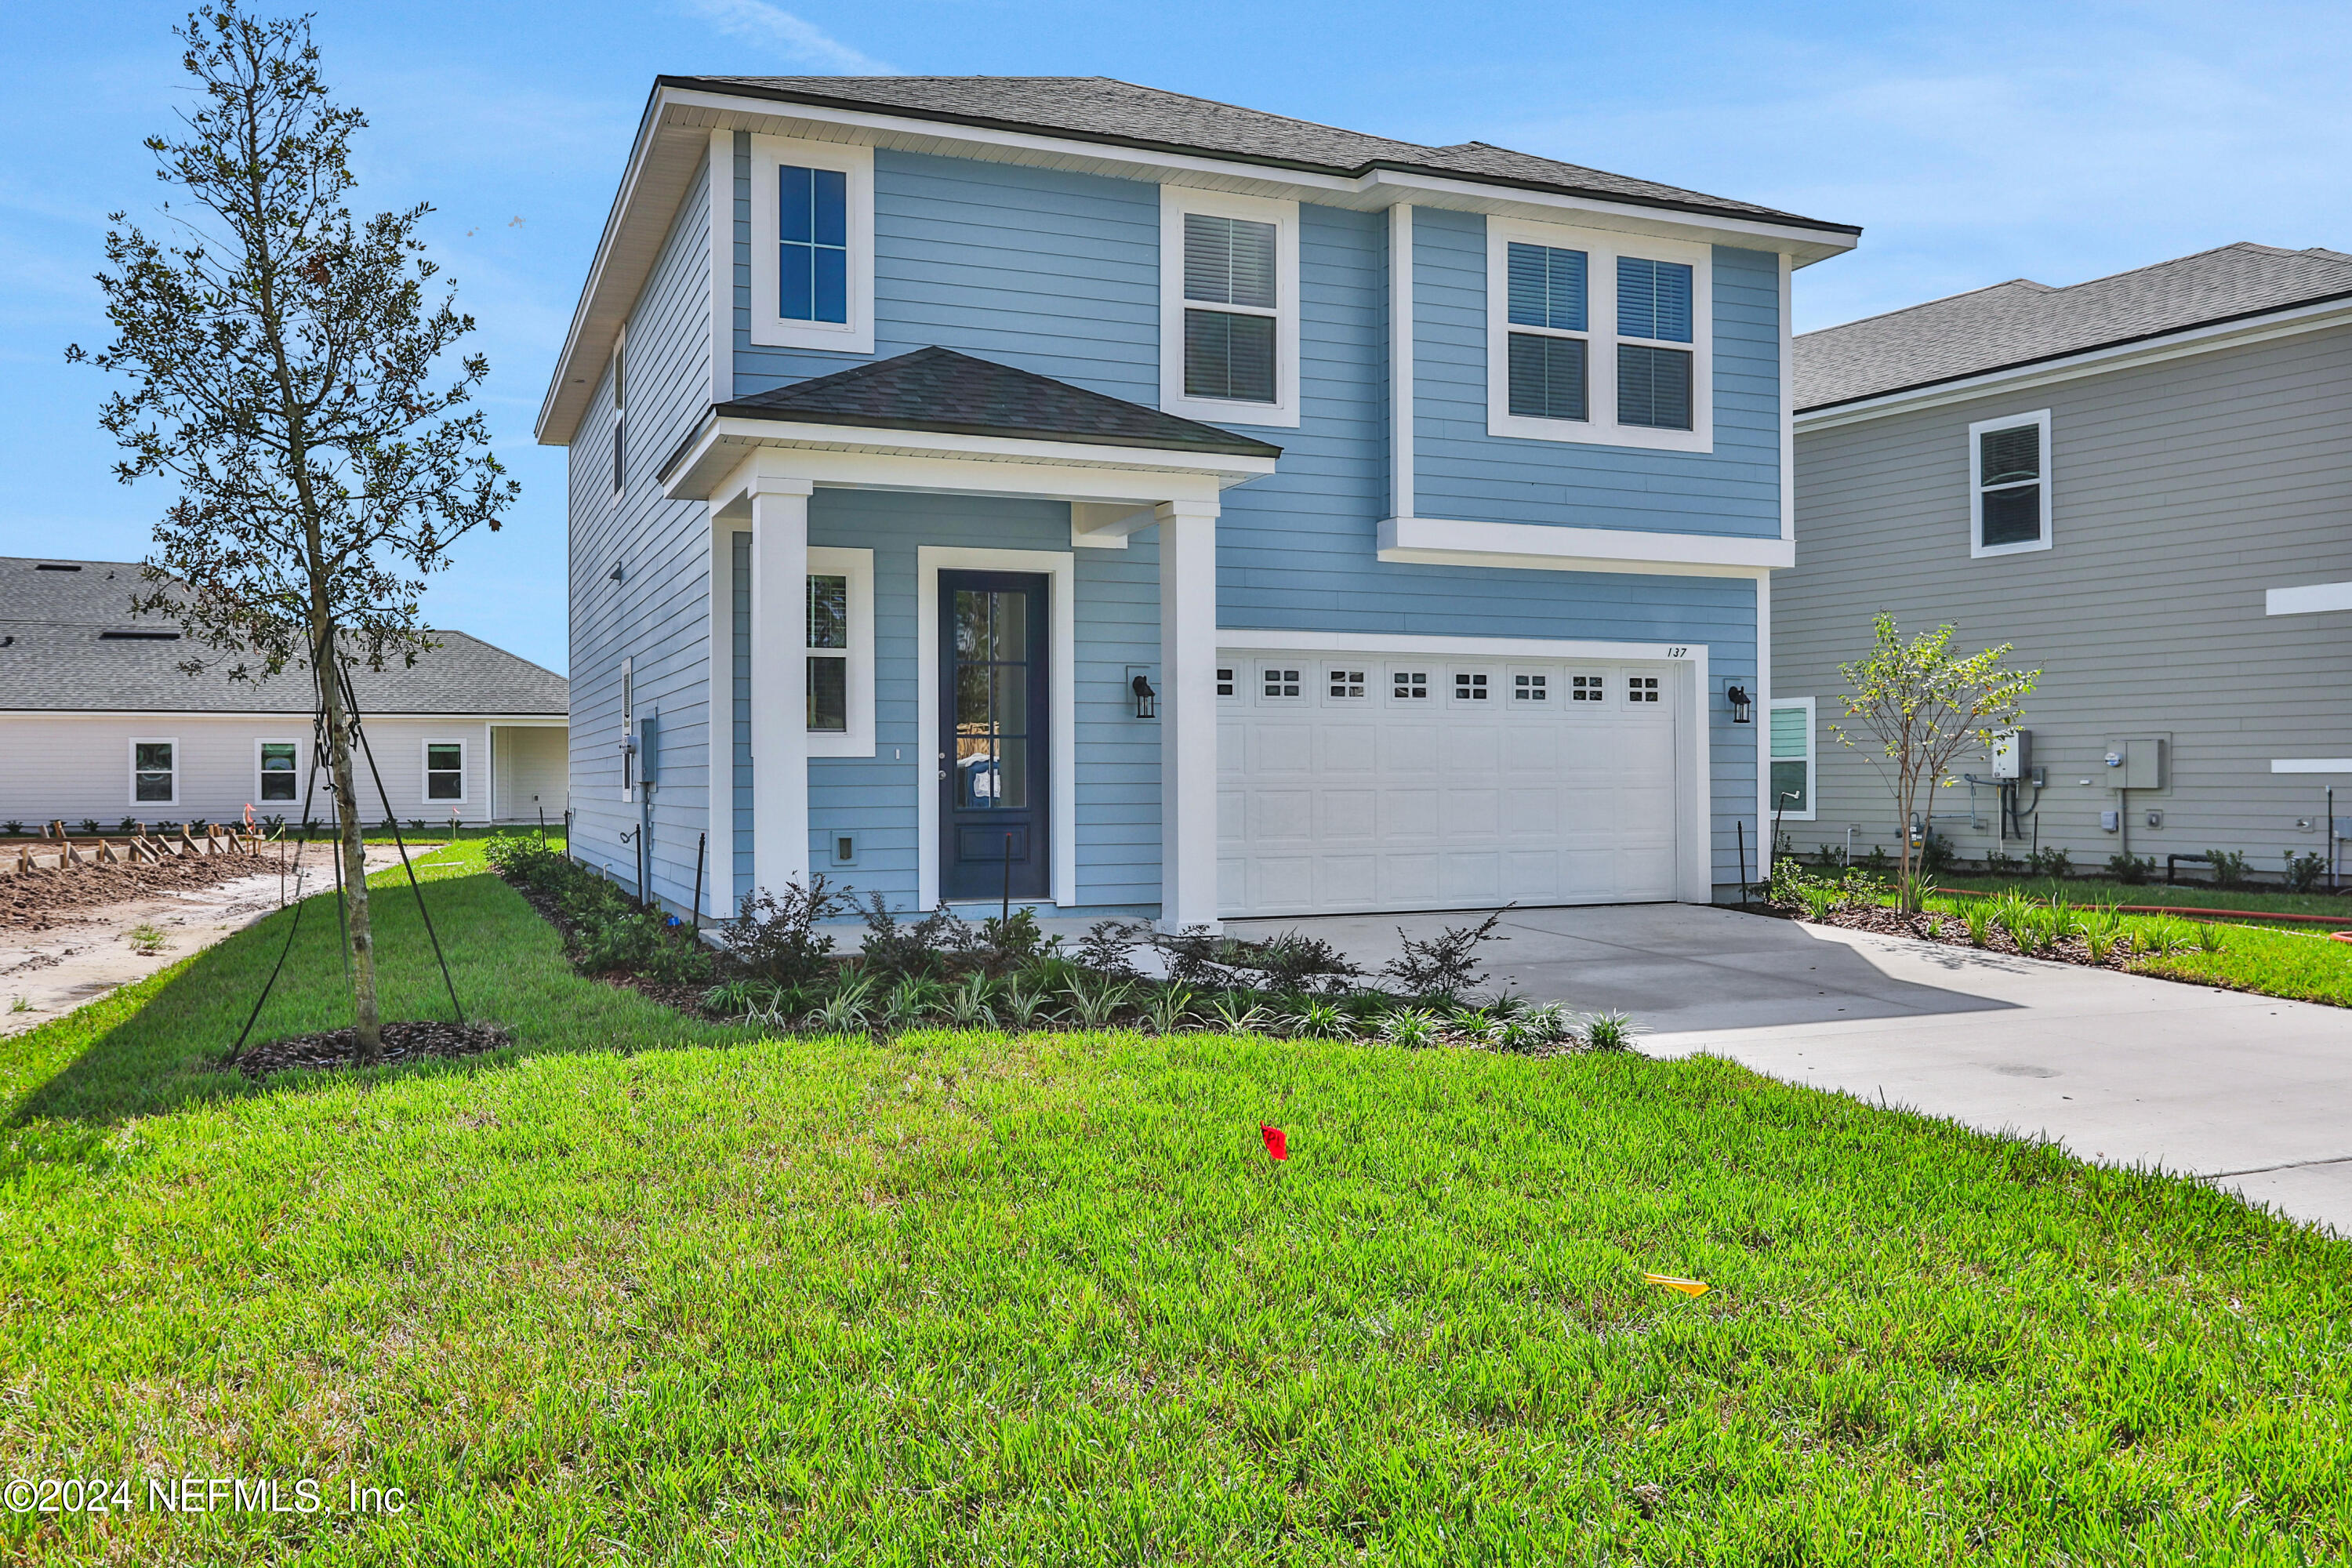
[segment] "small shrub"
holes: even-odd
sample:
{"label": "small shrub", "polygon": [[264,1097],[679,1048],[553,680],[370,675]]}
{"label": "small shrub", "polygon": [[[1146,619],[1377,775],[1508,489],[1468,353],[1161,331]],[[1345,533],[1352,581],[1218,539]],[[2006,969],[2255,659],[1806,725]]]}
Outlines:
{"label": "small shrub", "polygon": [[1005,917],[987,917],[979,928],[978,945],[984,962],[992,971],[1020,967],[1058,952],[1058,939],[1048,939],[1041,930],[1034,909],[1023,908]]}
{"label": "small shrub", "polygon": [[5,822],[0,822],[0,831],[4,831],[10,836],[22,836],[25,831],[25,825],[21,820],[11,819]]}
{"label": "small shrub", "polygon": [[1553,1003],[1525,1008],[1505,1021],[1492,1042],[1499,1049],[1522,1053],[1573,1036],[1576,1025],[1563,1004]]}
{"label": "small shrub", "polygon": [[1183,984],[1170,984],[1147,997],[1141,1006],[1142,1015],[1154,1034],[1167,1035],[1178,1032],[1188,1023],[1194,993]]}
{"label": "small shrub", "polygon": [[1996,911],[1991,900],[1979,899],[1969,901],[1958,911],[1971,945],[1980,948],[1987,947]]}
{"label": "small shrub", "polygon": [[1824,843],[1814,851],[1813,864],[1823,870],[1841,871],[1847,866],[1847,857],[1843,846]]}
{"label": "small shrub", "polygon": [[1335,1039],[1351,1037],[1353,1031],[1349,1013],[1338,1002],[1323,998],[1307,998],[1301,1000],[1294,1013],[1292,1020],[1294,1033],[1305,1037]]}
{"label": "small shrub", "polygon": [[1456,1013],[1451,1021],[1451,1031],[1460,1037],[1482,1044],[1489,1043],[1499,1035],[1504,1022],[1486,1007],[1471,1007]]}
{"label": "small shrub", "polygon": [[425,826],[425,819],[409,819],[408,826],[412,832],[422,832]]}
{"label": "small shrub", "polygon": [[1938,878],[1949,871],[1958,862],[1958,855],[1948,837],[1930,828],[1925,836],[1915,862],[1916,874],[1930,879]]}
{"label": "small shrub", "polygon": [[2109,856],[2106,865],[2107,870],[2120,883],[2136,886],[2147,883],[2156,870],[2156,863],[2153,858],[2134,857],[2125,852]]}
{"label": "small shrub", "polygon": [[1837,910],[1843,900],[1840,889],[1834,887],[1815,886],[1802,889],[1799,894],[1807,918],[1817,922],[1826,921]]}
{"label": "small shrub", "polygon": [[1881,846],[1874,845],[1868,855],[1860,860],[1860,868],[1874,878],[1884,878],[1895,868],[1895,858]]}
{"label": "small shrub", "polygon": [[2053,846],[2038,847],[2032,850],[2026,860],[2032,875],[2055,879],[2065,878],[2072,873],[2071,856],[2064,848]]}
{"label": "small shrub", "polygon": [[831,1033],[848,1034],[866,1032],[871,1026],[873,1015],[873,992],[876,983],[874,976],[864,973],[845,973],[815,1012],[815,1021],[821,1028]]}
{"label": "small shrub", "polygon": [[1997,845],[1986,850],[1983,861],[1985,874],[1989,876],[2009,876],[2017,874],[2024,868],[2024,863]]}
{"label": "small shrub", "polygon": [[916,1028],[940,1008],[945,990],[938,982],[908,974],[900,978],[885,997],[880,1016],[885,1026],[894,1032]]}
{"label": "small shrub", "polygon": [[995,1029],[999,1024],[991,1002],[992,984],[984,974],[975,973],[969,976],[949,994],[946,1005],[948,1021],[958,1029]]}
{"label": "small shrub", "polygon": [[735,963],[752,974],[782,984],[804,984],[823,977],[832,966],[833,939],[814,930],[817,921],[853,907],[845,893],[835,890],[822,874],[816,874],[805,889],[797,882],[788,883],[781,899],[760,888],[744,893],[736,915],[723,925],[721,936]]}
{"label": "small shrub", "polygon": [[2246,884],[2247,857],[2241,852],[2209,849],[2205,852],[2214,887],[2227,889],[2237,889]]}
{"label": "small shrub", "polygon": [[2297,893],[2308,893],[2315,889],[2326,876],[2328,867],[2326,858],[2319,853],[2309,853],[2298,856],[2292,851],[2286,851],[2284,879],[2288,889]]}
{"label": "small shrub", "polygon": [[2094,965],[2105,965],[2111,953],[2124,937],[2123,918],[2109,905],[2084,921],[2082,933],[2089,961]]}
{"label": "small shrub", "polygon": [[1409,1048],[1420,1048],[1434,1046],[1440,1039],[1441,1022],[1435,1014],[1425,1009],[1408,1007],[1398,1007],[1387,1013],[1379,1024],[1379,1036],[1386,1044]]}
{"label": "small shrub", "polygon": [[1363,973],[1328,942],[1293,931],[1261,942],[1232,942],[1224,949],[1221,958],[1227,968],[1254,974],[1265,988],[1286,994],[1337,989]]}
{"label": "small shrub", "polygon": [[1621,1052],[1633,1050],[1634,1038],[1643,1031],[1629,1016],[1620,1011],[1610,1011],[1591,1016],[1584,1021],[1581,1032],[1585,1047],[1592,1051]]}
{"label": "small shrub", "polygon": [[1247,994],[1228,992],[1216,997],[1208,1005],[1208,1015],[1223,1032],[1233,1034],[1263,1033],[1272,1020],[1269,1011]]}
{"label": "small shrub", "polygon": [[1064,994],[1068,1000],[1066,1015],[1083,1028],[1100,1029],[1108,1024],[1118,1009],[1127,1004],[1130,986],[1106,975],[1091,986],[1079,980],[1074,980],[1065,987]]}
{"label": "small shrub", "polygon": [[1485,942],[1506,939],[1494,936],[1503,910],[1496,910],[1475,927],[1446,928],[1435,938],[1422,940],[1407,938],[1399,927],[1403,952],[1381,969],[1382,975],[1398,983],[1409,994],[1424,998],[1452,997],[1476,986],[1485,973],[1476,950]]}
{"label": "small shrub", "polygon": [[1098,974],[1130,980],[1140,977],[1132,957],[1137,943],[1149,930],[1147,922],[1104,919],[1094,923],[1077,945],[1077,963]]}
{"label": "small shrub", "polygon": [[909,925],[902,925],[878,889],[871,893],[861,912],[867,931],[858,956],[865,968],[885,975],[926,978],[946,972],[951,953],[971,946],[970,928],[950,911],[941,908]]}
{"label": "small shrub", "polygon": [[1018,977],[1006,984],[1002,995],[1001,1013],[1006,1026],[1018,1031],[1031,1030],[1036,1026],[1045,999],[1044,991],[1024,984]]}
{"label": "small shrub", "polygon": [[96,836],[100,830],[100,826],[96,818],[84,818],[79,825],[80,831],[86,835]]}

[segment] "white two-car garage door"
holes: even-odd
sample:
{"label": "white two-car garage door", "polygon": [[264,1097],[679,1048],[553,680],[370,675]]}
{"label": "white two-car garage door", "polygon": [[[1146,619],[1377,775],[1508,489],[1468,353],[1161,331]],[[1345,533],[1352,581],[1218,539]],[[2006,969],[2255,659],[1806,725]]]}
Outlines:
{"label": "white two-car garage door", "polygon": [[1257,653],[1231,649],[1219,655],[1220,908],[1228,917],[1674,900],[1677,896],[1676,767],[1681,666],[1670,661],[1485,659],[1367,653]]}

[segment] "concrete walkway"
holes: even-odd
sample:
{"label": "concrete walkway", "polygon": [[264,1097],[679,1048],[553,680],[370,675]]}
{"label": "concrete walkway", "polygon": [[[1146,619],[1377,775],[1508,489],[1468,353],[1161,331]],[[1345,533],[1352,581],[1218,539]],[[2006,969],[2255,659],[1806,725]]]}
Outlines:
{"label": "concrete walkway", "polygon": [[[2264,998],[2182,984],[1689,906],[1657,905],[1513,910],[1505,917],[1507,942],[1488,946],[1491,983],[1589,1010],[1623,1009],[1650,1030],[1640,1048],[1664,1058],[1711,1051],[1781,1079],[1900,1105],[1989,1131],[2048,1136],[2080,1156],[2201,1176],[2294,1217],[2352,1234],[2352,1010]],[[1359,961],[1378,964],[1397,952],[1399,925],[1418,938],[1479,917],[1448,915],[1231,923],[1235,932],[1260,935],[1294,926],[1333,941]]]}

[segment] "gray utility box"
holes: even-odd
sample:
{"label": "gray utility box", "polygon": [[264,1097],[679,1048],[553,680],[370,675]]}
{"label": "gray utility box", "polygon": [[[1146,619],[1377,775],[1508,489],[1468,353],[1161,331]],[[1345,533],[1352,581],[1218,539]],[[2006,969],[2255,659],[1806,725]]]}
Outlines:
{"label": "gray utility box", "polygon": [[1992,776],[1998,780],[2017,780],[2027,776],[2032,771],[2032,731],[2023,728],[1993,731],[1991,748]]}
{"label": "gray utility box", "polygon": [[2136,790],[2159,790],[2167,787],[2168,741],[2156,737],[2108,739],[2105,743],[2105,778],[2102,781],[2105,787]]}

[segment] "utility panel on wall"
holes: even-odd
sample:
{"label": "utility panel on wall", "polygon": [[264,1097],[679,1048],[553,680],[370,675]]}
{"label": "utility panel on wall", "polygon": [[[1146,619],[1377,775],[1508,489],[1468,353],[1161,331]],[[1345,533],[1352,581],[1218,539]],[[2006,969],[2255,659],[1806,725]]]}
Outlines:
{"label": "utility panel on wall", "polygon": [[2165,737],[2137,737],[2107,740],[2105,743],[2105,779],[2100,781],[2105,787],[2136,790],[2161,789],[2166,787],[2168,742]]}

